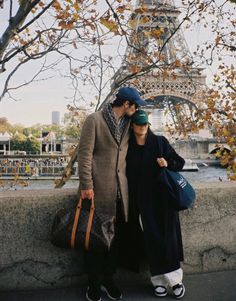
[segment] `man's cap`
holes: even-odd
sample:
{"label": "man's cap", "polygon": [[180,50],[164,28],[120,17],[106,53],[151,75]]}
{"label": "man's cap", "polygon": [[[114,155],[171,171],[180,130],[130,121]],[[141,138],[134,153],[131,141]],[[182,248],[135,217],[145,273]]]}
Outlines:
{"label": "man's cap", "polygon": [[148,118],[148,114],[143,110],[138,110],[132,115],[131,122],[138,125],[150,124]]}
{"label": "man's cap", "polygon": [[139,93],[135,88],[131,87],[121,87],[116,95],[116,99],[122,100],[126,100],[131,102],[139,106],[143,106],[147,105],[147,102],[141,98]]}

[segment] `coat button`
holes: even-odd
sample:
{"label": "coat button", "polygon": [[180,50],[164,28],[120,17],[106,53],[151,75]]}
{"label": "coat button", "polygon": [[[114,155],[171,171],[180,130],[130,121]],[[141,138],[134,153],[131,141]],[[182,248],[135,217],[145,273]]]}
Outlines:
{"label": "coat button", "polygon": [[121,151],[121,147],[119,150]]}
{"label": "coat button", "polygon": [[121,170],[117,170],[118,174],[120,171]]}

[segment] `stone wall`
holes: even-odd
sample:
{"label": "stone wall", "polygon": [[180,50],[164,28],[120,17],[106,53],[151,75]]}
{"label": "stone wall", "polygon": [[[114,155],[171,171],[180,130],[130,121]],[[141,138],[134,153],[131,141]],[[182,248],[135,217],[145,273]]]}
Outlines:
{"label": "stone wall", "polygon": [[[1,243],[0,254],[0,289],[11,289],[34,288],[60,286],[80,285],[85,281],[82,255],[75,251],[59,249],[50,243],[50,229],[54,215],[57,209],[63,207],[74,206],[76,198],[76,189],[61,189],[59,190],[45,190],[11,191],[0,192],[0,210],[1,214],[0,225],[0,239]],[[236,269],[236,183],[224,182],[218,183],[199,183],[194,185],[197,192],[197,198],[194,208],[180,213],[185,254],[185,260],[183,267],[185,273],[193,273]],[[123,271],[117,276],[124,281],[135,280],[136,275]]]}

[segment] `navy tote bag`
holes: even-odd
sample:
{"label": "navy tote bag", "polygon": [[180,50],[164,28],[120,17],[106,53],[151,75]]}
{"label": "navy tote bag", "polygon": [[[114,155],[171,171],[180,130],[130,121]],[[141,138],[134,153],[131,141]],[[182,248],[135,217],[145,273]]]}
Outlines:
{"label": "navy tote bag", "polygon": [[[166,187],[170,197],[170,199],[175,210],[179,211],[184,210],[190,208],[193,204],[195,200],[196,196],[195,191],[191,185],[180,173],[176,171],[172,171],[165,167],[163,167],[162,166],[160,175],[158,179],[158,182],[162,184]],[[160,144],[158,145],[162,155],[163,157],[163,148],[162,143],[158,143]]]}
{"label": "navy tote bag", "polygon": [[165,168],[162,168],[159,180],[167,189],[174,209],[178,211],[187,209],[191,207],[195,201],[196,195],[194,190],[190,183],[178,172],[176,171],[172,171],[164,167]]}

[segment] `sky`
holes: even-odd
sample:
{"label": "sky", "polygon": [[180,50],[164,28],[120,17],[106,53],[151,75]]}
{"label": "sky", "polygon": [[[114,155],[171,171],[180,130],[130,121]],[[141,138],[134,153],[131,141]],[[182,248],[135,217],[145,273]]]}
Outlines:
{"label": "sky", "polygon": [[61,120],[63,117],[64,113],[68,112],[66,107],[71,101],[64,99],[65,90],[69,89],[64,85],[62,80],[60,81],[50,80],[50,84],[45,82],[41,82],[30,85],[18,91],[18,96],[17,100],[13,100],[6,97],[0,102],[0,117],[6,117],[10,123],[15,124],[19,123],[26,126],[30,126],[38,123],[47,124],[51,124],[52,116],[52,111],[59,111]]}
{"label": "sky", "polygon": [[[73,94],[69,81],[64,78],[53,78],[49,79],[46,79],[29,85],[20,89],[15,94],[16,100],[13,100],[6,97],[0,102],[0,117],[6,117],[11,124],[21,124],[27,126],[33,125],[37,123],[46,124],[51,124],[52,115],[52,111],[59,111],[61,119],[67,111],[67,105],[72,104],[68,97]],[[195,29],[194,36],[192,32],[185,32],[185,37],[190,48],[197,44],[202,38],[202,33]],[[27,65],[18,75],[15,80],[21,80],[28,77],[33,73],[35,67],[34,62]],[[0,33],[4,26],[3,11],[0,9]],[[213,72],[210,68],[206,72],[211,76]],[[3,81],[0,77],[0,85],[3,85]],[[89,100],[89,91],[85,91]]]}

